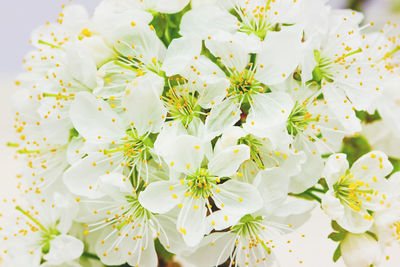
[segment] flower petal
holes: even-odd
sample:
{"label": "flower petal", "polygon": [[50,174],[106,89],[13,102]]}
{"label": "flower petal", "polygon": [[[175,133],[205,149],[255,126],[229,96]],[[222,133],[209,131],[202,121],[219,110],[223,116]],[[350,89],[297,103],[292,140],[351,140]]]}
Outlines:
{"label": "flower petal", "polygon": [[212,197],[217,207],[223,210],[228,213],[235,214],[241,214],[243,215],[252,213],[262,208],[263,204],[263,200],[258,191],[256,187],[250,184],[240,182],[232,179],[222,184],[215,186],[216,189]]}
{"label": "flower petal", "polygon": [[231,34],[225,31],[220,31],[211,35],[205,42],[206,46],[215,57],[219,58],[224,65],[229,68],[239,72],[244,70],[248,65],[250,61],[250,52],[249,47],[245,45],[245,42],[247,35],[242,33]]}
{"label": "flower petal", "polygon": [[180,27],[180,33],[183,37],[188,34],[195,34],[199,35],[203,40],[211,33],[217,30],[221,30],[229,32],[234,32],[238,28],[237,24],[238,22],[237,18],[225,10],[214,6],[206,6],[199,8],[193,9],[189,11],[183,16]]}
{"label": "flower petal", "polygon": [[390,174],[393,169],[393,167],[386,154],[380,151],[373,151],[366,154],[361,157],[353,164],[351,168],[351,172],[356,179],[362,180],[368,183],[374,183],[377,177],[378,181]]}
{"label": "flower petal", "polygon": [[185,6],[191,1],[189,0],[157,0],[156,3],[156,11],[157,11],[161,13],[176,13],[180,11],[185,8]]}
{"label": "flower petal", "polygon": [[193,253],[183,257],[190,263],[192,263],[196,266],[217,266],[223,263],[228,259],[232,252],[234,248],[235,242],[235,235],[231,233],[227,232],[228,233],[214,233],[204,238],[201,242],[198,247]]}
{"label": "flower petal", "polygon": [[209,170],[211,175],[215,175],[219,177],[229,177],[235,174],[239,168],[241,164],[250,158],[250,148],[246,145],[237,145],[231,146],[226,148],[215,155],[213,157],[210,161],[208,165]]}
{"label": "flower petal", "polygon": [[160,181],[149,184],[144,191],[140,193],[139,197],[139,201],[144,208],[154,213],[165,213],[169,211],[175,207],[182,202],[186,188],[185,186],[180,184],[175,181]]}
{"label": "flower petal", "polygon": [[273,85],[284,81],[288,77],[290,76],[300,62],[300,57],[302,54],[302,45],[301,41],[303,32],[300,28],[293,26],[281,28],[283,29],[278,32],[269,31],[262,45],[261,51],[257,57],[257,63],[259,67],[254,78],[268,85]]}
{"label": "flower petal", "polygon": [[169,146],[165,146],[168,150],[163,152],[165,160],[170,167],[175,170],[180,172],[189,173],[195,171],[200,167],[204,157],[204,149],[202,140],[196,137],[188,135],[181,135],[172,140],[172,142]]}
{"label": "flower petal", "polygon": [[189,34],[177,39],[174,39],[169,46],[167,52],[166,56],[164,60],[162,68],[166,73],[167,76],[172,76],[177,74],[181,74],[188,66],[192,60],[194,60],[195,56],[199,56],[202,48],[202,44],[201,40],[198,36]]}
{"label": "flower petal", "polygon": [[132,123],[140,136],[150,132],[155,133],[159,132],[166,117],[167,111],[160,99],[159,92],[162,92],[164,85],[164,79],[153,73],[149,73],[136,79],[132,85],[128,87],[122,99],[122,104],[126,110],[124,114],[129,123]]}
{"label": "flower petal", "polygon": [[271,211],[275,209],[279,205],[287,198],[288,191],[290,179],[286,171],[281,168],[273,168],[271,169],[263,170],[258,173],[253,183],[254,185],[259,191],[264,201],[264,207],[267,211]]}
{"label": "flower petal", "polygon": [[206,204],[204,199],[200,198],[199,199],[190,197],[186,197],[184,200],[182,209],[181,210],[177,222],[177,229],[182,233],[184,241],[188,246],[192,247],[198,245],[202,239],[206,231],[206,216],[207,210],[205,204]]}
{"label": "flower petal", "polygon": [[210,113],[210,114],[206,119],[205,124],[208,131],[212,136],[216,136],[222,133],[228,128],[233,126],[236,122],[240,120],[240,116],[241,112],[239,103],[236,101],[231,99],[227,99],[213,108]]}
{"label": "flower petal", "polygon": [[346,154],[339,153],[337,154],[332,154],[328,159],[325,164],[325,165],[322,176],[325,178],[329,186],[331,187],[337,182],[340,177],[341,176],[345,174],[349,167],[349,164],[346,157]]}
{"label": "flower petal", "polygon": [[70,191],[74,194],[85,196],[92,198],[96,198],[100,197],[104,195],[99,189],[99,177],[107,173],[107,171],[111,171],[116,168],[112,165],[110,163],[113,159],[108,158],[107,156],[101,153],[93,153],[75,163],[64,173],[63,180],[64,183]]}
{"label": "flower petal", "polygon": [[77,95],[70,108],[70,116],[75,129],[88,141],[94,143],[110,143],[113,141],[118,140],[124,136],[124,131],[121,123],[118,118],[118,116],[110,107],[107,103],[102,100],[98,100],[94,96],[87,92],[82,92]]}
{"label": "flower petal", "polygon": [[56,237],[50,241],[50,249],[48,254],[44,255],[45,260],[54,264],[61,264],[79,258],[83,252],[84,246],[82,241],[72,236],[63,234]]}

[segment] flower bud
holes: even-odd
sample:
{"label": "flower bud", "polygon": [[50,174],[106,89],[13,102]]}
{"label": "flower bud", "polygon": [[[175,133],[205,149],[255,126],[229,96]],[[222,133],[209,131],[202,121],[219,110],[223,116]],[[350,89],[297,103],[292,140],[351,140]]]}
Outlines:
{"label": "flower bud", "polygon": [[371,236],[367,234],[352,234],[348,233],[346,237],[341,244],[341,250],[342,256],[346,266],[353,267],[365,267],[376,266],[379,264],[381,256],[381,251],[380,247],[375,239]]}

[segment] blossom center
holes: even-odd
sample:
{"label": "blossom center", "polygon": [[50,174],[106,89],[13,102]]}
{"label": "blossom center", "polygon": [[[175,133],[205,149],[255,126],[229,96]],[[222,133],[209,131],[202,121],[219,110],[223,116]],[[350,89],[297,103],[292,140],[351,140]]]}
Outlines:
{"label": "blossom center", "polygon": [[168,110],[169,114],[171,118],[179,120],[186,126],[192,121],[194,117],[199,117],[201,112],[201,107],[197,104],[197,100],[195,96],[189,92],[188,88],[181,88],[183,87],[177,88],[173,87],[167,91],[165,98],[164,96],[164,101]]}
{"label": "blossom center", "polygon": [[301,104],[300,103],[296,103],[294,108],[292,110],[287,120],[287,130],[291,135],[295,136],[300,132],[302,132],[307,129],[309,124],[314,121],[314,122],[319,120],[319,117],[313,118],[313,116],[308,110],[305,103]]}
{"label": "blossom center", "polygon": [[369,188],[369,184],[367,184],[362,181],[356,180],[352,174],[348,173],[347,175],[341,176],[339,181],[333,185],[334,189],[337,198],[344,204],[348,206],[355,211],[359,212],[362,208],[362,204],[364,200],[369,201],[371,200],[375,190]]}
{"label": "blossom center", "polygon": [[133,165],[140,161],[146,162],[150,156],[150,150],[153,146],[153,142],[149,136],[139,136],[135,129],[127,130],[127,135],[122,140],[120,146],[113,148],[115,149],[104,150],[104,154],[110,154],[123,151],[123,155],[127,162],[125,163],[128,165]]}
{"label": "blossom center", "polygon": [[187,181],[188,189],[187,194],[197,198],[204,198],[206,199],[211,196],[214,185],[216,185],[218,178],[214,177],[209,174],[208,170],[203,168],[199,168],[193,175],[187,176],[186,181]]}
{"label": "blossom center", "polygon": [[260,93],[264,92],[264,88],[262,87],[261,83],[254,78],[255,72],[255,70],[250,68],[251,69],[246,69],[242,71],[234,71],[230,77],[231,85],[229,89],[228,90],[228,96],[238,96],[241,98],[245,98],[246,96],[250,96],[254,94],[255,93],[260,92]]}

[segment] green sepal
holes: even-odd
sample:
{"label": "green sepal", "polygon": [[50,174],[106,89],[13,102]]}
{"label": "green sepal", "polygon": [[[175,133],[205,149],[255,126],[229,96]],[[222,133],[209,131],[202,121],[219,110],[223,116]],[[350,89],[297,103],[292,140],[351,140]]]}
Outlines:
{"label": "green sepal", "polygon": [[344,240],[345,236],[346,238],[347,233],[346,232],[342,232],[336,233],[338,232],[334,232],[332,233],[327,237],[330,239],[336,242],[340,242],[340,241]]}
{"label": "green sepal", "polygon": [[333,255],[333,261],[336,262],[339,260],[342,255],[341,252],[341,244],[339,244],[336,249]]}

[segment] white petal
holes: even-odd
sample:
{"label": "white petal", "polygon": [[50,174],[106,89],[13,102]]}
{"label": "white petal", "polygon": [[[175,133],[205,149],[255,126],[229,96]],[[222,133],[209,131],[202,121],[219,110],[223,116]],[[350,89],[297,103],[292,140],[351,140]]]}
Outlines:
{"label": "white petal", "polygon": [[162,68],[166,73],[167,76],[172,76],[178,74],[182,74],[183,70],[187,69],[190,66],[188,66],[195,56],[199,56],[202,48],[202,41],[198,36],[194,35],[186,35],[182,37],[173,40],[169,46],[167,52],[166,56],[164,60]]}
{"label": "white petal", "polygon": [[170,122],[164,123],[164,125],[154,144],[154,150],[156,154],[161,156],[163,157],[168,154],[173,147],[174,142],[176,137],[182,135],[186,134],[187,132],[184,126],[181,122],[182,121],[172,121],[174,122]]}
{"label": "white petal", "polygon": [[136,251],[132,253],[132,256],[128,256],[128,258],[127,263],[132,266],[143,266],[156,267],[158,264],[158,259],[155,248],[154,243],[152,236],[152,234],[150,230],[148,230],[148,231],[144,233],[147,240],[147,241],[142,242],[147,246],[145,247],[143,246]]}
{"label": "white petal", "polygon": [[306,158],[301,167],[301,171],[297,174],[291,177],[291,182],[289,187],[289,191],[295,193],[302,193],[307,189],[315,185],[321,177],[323,170],[324,166],[324,162],[320,155],[317,151],[316,145],[305,137],[301,138],[298,136],[295,141],[294,147],[300,151],[299,153],[303,152]]}
{"label": "white petal", "polygon": [[350,135],[355,133],[361,131],[361,125],[360,121],[356,116],[351,103],[347,99],[343,92],[344,91],[335,90],[332,88],[325,88],[323,92],[326,101],[331,110],[336,116],[337,120],[344,126],[346,133]]}
{"label": "white petal", "polygon": [[273,85],[283,81],[290,76],[300,62],[300,57],[302,53],[301,49],[302,45],[301,41],[302,37],[302,31],[299,27],[291,26],[289,27],[283,27],[281,31],[277,32],[269,31],[262,45],[261,52],[258,54],[257,59],[258,68],[255,77],[258,80],[268,85]]}
{"label": "white petal", "polygon": [[212,74],[214,75],[202,75],[197,78],[195,86],[194,84],[193,86],[197,92],[198,90],[199,94],[198,104],[202,107],[206,109],[213,108],[223,100],[226,95],[226,91],[230,85],[230,81],[226,77],[222,77]]}
{"label": "white petal", "polygon": [[222,135],[220,139],[219,138],[216,144],[215,143],[214,153],[218,153],[231,146],[235,146],[240,138],[244,137],[248,134],[241,127],[237,126],[233,126],[229,128],[222,134]]}
{"label": "white petal", "polygon": [[257,136],[268,138],[276,146],[287,146],[289,141],[289,136],[286,129],[287,120],[294,105],[294,102],[288,94],[280,92],[273,92],[275,93],[262,94],[258,94],[253,97],[254,102],[251,107],[249,114],[243,127],[245,130]]}
{"label": "white petal", "polygon": [[[316,203],[306,200],[295,198],[293,197],[287,201],[277,209],[274,211],[273,215],[272,220],[280,223],[286,225],[290,224],[292,229],[297,229],[309,220],[311,216],[311,212],[317,205]],[[288,231],[291,232],[291,230]]]}
{"label": "white petal", "polygon": [[208,165],[209,170],[211,175],[215,175],[219,177],[229,177],[235,174],[239,168],[242,163],[250,158],[250,148],[246,145],[237,145],[228,147],[215,155],[210,161]]}
{"label": "white petal", "polygon": [[364,216],[369,214],[365,211],[358,211],[360,212],[355,211],[349,207],[345,206],[344,207],[344,216],[341,218],[337,219],[338,224],[346,230],[353,233],[363,233],[369,230],[373,224],[373,221],[368,219],[364,218]]}
{"label": "white petal", "polygon": [[381,259],[381,248],[377,241],[371,236],[367,234],[362,234],[358,235],[352,234],[348,234],[341,244],[341,252],[343,260],[347,266],[355,267],[376,266],[380,265]]}
{"label": "white petal", "polygon": [[133,189],[130,181],[126,176],[122,174],[117,172],[112,172],[114,173],[105,174],[100,176],[99,179],[99,190],[103,192],[107,195],[111,196],[115,195],[117,197],[121,197],[121,195],[125,193],[129,194],[131,193]]}
{"label": "white petal", "polygon": [[205,124],[207,129],[211,135],[216,136],[222,133],[228,128],[233,126],[236,122],[240,120],[240,116],[241,112],[239,103],[234,100],[228,99],[216,106],[211,110],[210,115],[206,119]]}
{"label": "white petal", "polygon": [[130,57],[139,59],[147,66],[154,66],[153,61],[162,62],[164,58],[165,52],[165,46],[158,37],[155,31],[151,30],[148,25],[144,25],[138,22],[136,26],[132,27],[131,25],[125,26],[115,30],[113,38],[114,42],[114,48],[121,54],[126,57]]}
{"label": "white petal", "polygon": [[188,34],[195,34],[199,35],[203,40],[212,32],[219,30],[223,30],[229,32],[234,32],[238,28],[237,24],[238,22],[237,18],[225,10],[212,6],[203,7],[194,9],[189,11],[183,16],[180,27],[180,34],[184,36]]}
{"label": "white petal", "polygon": [[210,228],[210,232],[213,229],[219,231],[225,230],[231,226],[236,225],[239,221],[243,215],[241,214],[233,214],[228,212],[224,209],[211,213],[207,218],[208,226]]}
{"label": "white petal", "polygon": [[157,0],[156,9],[158,12],[165,13],[176,13],[182,10],[190,1],[191,0]]}
{"label": "white petal", "polygon": [[210,36],[212,38],[207,38],[205,42],[206,46],[214,56],[221,59],[222,64],[231,69],[234,69],[239,72],[244,70],[249,63],[250,59],[250,54],[249,47],[245,46],[242,33],[232,34],[228,32],[224,31],[220,31],[215,33]]}
{"label": "white petal", "polygon": [[74,260],[80,257],[83,252],[84,245],[80,240],[76,238],[69,235],[60,235],[56,237],[50,241],[50,250],[48,254],[44,255],[44,259],[54,264],[59,264]]}
{"label": "white petal", "polygon": [[189,173],[195,171],[200,167],[204,157],[204,149],[202,140],[196,137],[188,135],[181,135],[172,140],[171,146],[167,147],[168,151],[163,152],[165,160],[170,167],[175,170],[181,172]]}
{"label": "white petal", "polygon": [[322,203],[321,206],[325,213],[333,220],[338,220],[344,216],[344,208],[339,199],[335,197],[335,196],[333,191],[328,191],[327,193],[323,195],[322,199]]}
{"label": "white petal", "polygon": [[181,234],[176,228],[176,220],[171,218],[171,217],[163,215],[156,215],[156,220],[160,223],[162,230],[161,229],[160,234],[158,237],[162,245],[169,251],[175,254],[182,254],[182,253],[187,251],[189,249],[188,248],[185,243]]}
{"label": "white petal", "polygon": [[114,159],[108,157],[102,153],[93,153],[82,159],[78,161],[74,164],[64,173],[63,180],[64,183],[71,192],[75,194],[89,197],[94,198],[100,197],[104,195],[99,189],[99,177],[103,175],[108,171],[115,169],[110,163]]}
{"label": "white petal", "polygon": [[340,154],[332,154],[328,159],[325,164],[325,166],[322,176],[327,179],[326,180],[329,186],[332,187],[340,178],[340,176],[345,175],[345,174],[349,167],[349,164],[346,157],[346,154],[338,153]]}
{"label": "white petal", "polygon": [[175,207],[182,202],[186,188],[185,186],[180,184],[175,181],[159,181],[149,184],[144,191],[140,193],[139,197],[139,201],[143,207],[154,213],[165,213],[169,211]]}
{"label": "white petal", "polygon": [[136,79],[132,85],[127,87],[126,92],[122,99],[122,104],[126,109],[126,113],[123,113],[130,124],[132,122],[139,135],[143,135],[150,132],[154,133],[159,132],[166,117],[167,111],[162,102],[159,93],[164,89],[164,79],[153,73],[149,73]]}
{"label": "white petal", "polygon": [[228,259],[232,252],[234,248],[235,242],[235,235],[228,232],[226,233],[214,233],[204,238],[197,248],[193,253],[183,257],[190,263],[192,263],[196,266],[205,266],[203,267],[217,266],[223,263]]}
{"label": "white petal", "polygon": [[286,172],[280,168],[274,168],[260,171],[253,182],[254,186],[258,189],[264,201],[264,208],[268,211],[272,210],[283,202],[287,197],[290,179]]}
{"label": "white petal", "polygon": [[90,53],[91,57],[97,66],[98,67],[100,67],[109,60],[109,59],[114,57],[115,55],[114,51],[105,43],[104,39],[99,36],[90,36],[92,37],[85,38],[81,40],[80,44],[85,48],[85,52]]}
{"label": "white petal", "polygon": [[182,234],[186,244],[191,247],[198,245],[203,237],[206,231],[206,216],[207,210],[205,206],[205,200],[201,198],[199,199],[190,197],[184,198],[183,206],[179,214],[177,224],[177,228]]}
{"label": "white petal", "polygon": [[378,151],[373,151],[366,154],[361,157],[355,162],[351,168],[351,172],[356,179],[365,181],[365,182],[373,184],[375,176],[378,180],[384,179],[384,177],[390,174],[393,169],[392,165],[385,153]]}
{"label": "white petal", "polygon": [[78,94],[71,105],[70,114],[72,122],[76,130],[88,141],[94,143],[110,143],[123,137],[125,133],[116,113],[112,110],[108,104],[102,100],[99,100],[89,93],[83,92]]}
{"label": "white petal", "polygon": [[[127,246],[119,246],[119,249],[117,250],[114,249],[116,243],[120,237],[117,230],[111,228],[107,228],[103,233],[104,240],[99,239],[96,243],[95,248],[96,253],[100,259],[103,264],[108,265],[116,265],[118,266],[124,264],[128,255],[122,255],[123,251],[127,251]],[[123,238],[121,243],[126,243],[127,238]],[[136,245],[136,243],[130,242],[130,248],[132,244]],[[104,237],[107,236],[107,238]]]}
{"label": "white petal", "polygon": [[[225,212],[233,214],[240,214],[244,215],[247,214],[252,213],[260,209],[263,205],[263,200],[258,191],[256,187],[250,184],[240,182],[232,179],[222,184],[217,186],[213,195],[213,199],[218,208],[225,210]],[[218,189],[220,190],[218,193]]]}
{"label": "white petal", "polygon": [[83,140],[80,138],[76,138],[75,136],[69,143],[67,150],[67,160],[70,165],[71,165],[82,158],[85,154],[85,151],[82,151],[81,148],[83,148],[84,144]]}
{"label": "white petal", "polygon": [[74,79],[79,82],[83,84],[88,89],[94,89],[96,86],[97,68],[96,63],[89,53],[88,53],[84,47],[76,45],[69,45],[66,50],[66,54],[68,69]]}

